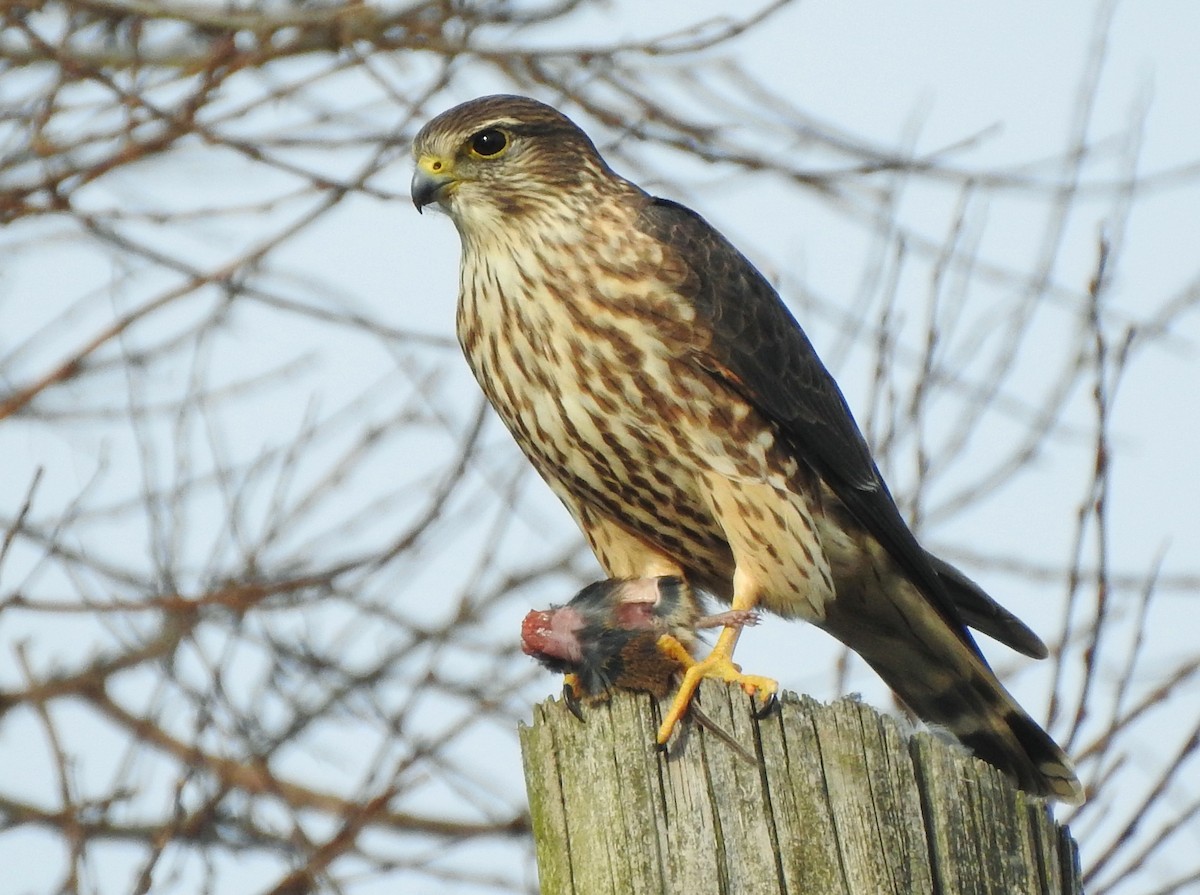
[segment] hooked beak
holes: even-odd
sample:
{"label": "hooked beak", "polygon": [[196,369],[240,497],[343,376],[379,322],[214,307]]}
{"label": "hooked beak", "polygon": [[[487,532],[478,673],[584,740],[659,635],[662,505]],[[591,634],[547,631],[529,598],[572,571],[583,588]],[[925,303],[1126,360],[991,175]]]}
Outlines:
{"label": "hooked beak", "polygon": [[424,207],[432,203],[441,202],[446,196],[448,191],[457,181],[453,174],[443,168],[443,163],[428,157],[422,157],[418,162],[412,179],[411,190],[412,200],[418,212],[422,212]]}

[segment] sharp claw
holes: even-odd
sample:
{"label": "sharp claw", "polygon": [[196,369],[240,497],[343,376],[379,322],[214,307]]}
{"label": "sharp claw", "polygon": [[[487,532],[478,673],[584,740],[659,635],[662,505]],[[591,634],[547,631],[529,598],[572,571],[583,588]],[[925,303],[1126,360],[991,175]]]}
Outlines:
{"label": "sharp claw", "polygon": [[776,693],[770,693],[766,699],[759,705],[757,705],[752,714],[756,720],[763,720],[778,711],[780,706],[779,700]]}
{"label": "sharp claw", "polygon": [[[739,684],[744,691],[753,696],[765,694],[766,704],[760,711],[765,715],[774,709],[773,697],[779,683],[769,678],[743,674],[739,666],[733,663],[731,658],[732,642],[723,642],[730,629],[726,629],[708,657],[697,662],[691,659],[680,644],[677,648],[683,652],[679,660],[686,669],[675,697],[658,730],[657,741],[662,744],[668,741],[674,728],[683,718],[701,680],[705,678],[712,678]],[[658,649],[669,656],[677,644],[670,635],[663,635],[658,642]]]}
{"label": "sharp claw", "polygon": [[586,723],[586,721],[578,693],[572,681],[568,680],[564,682],[562,694],[563,702],[566,707],[576,719],[582,723]]}

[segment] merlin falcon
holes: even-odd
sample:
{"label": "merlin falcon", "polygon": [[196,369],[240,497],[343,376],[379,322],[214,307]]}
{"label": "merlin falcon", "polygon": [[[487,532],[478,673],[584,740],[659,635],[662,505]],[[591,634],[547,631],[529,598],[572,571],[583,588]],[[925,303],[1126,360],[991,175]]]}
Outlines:
{"label": "merlin falcon", "polygon": [[[532,464],[574,517],[609,578],[679,577],[743,612],[760,608],[818,625],[860,655],[919,718],[946,731],[1031,793],[1077,803],[1083,792],[1064,753],[999,684],[968,630],[969,625],[1032,657],[1045,657],[1046,649],[1034,634],[957,570],[923,550],[904,521],[840,390],[776,291],[745,257],[698,214],[672,201],[654,197],[611,170],[583,130],[551,106],[520,96],[497,95],[471,100],[434,118],[415,136],[412,196],[418,210],[435,203],[452,218],[462,245],[456,334],[484,393]],[[741,626],[724,628],[710,654],[688,668],[658,736],[665,743],[703,677],[730,680],[763,697],[774,694],[775,681],[742,674],[731,658]]]}

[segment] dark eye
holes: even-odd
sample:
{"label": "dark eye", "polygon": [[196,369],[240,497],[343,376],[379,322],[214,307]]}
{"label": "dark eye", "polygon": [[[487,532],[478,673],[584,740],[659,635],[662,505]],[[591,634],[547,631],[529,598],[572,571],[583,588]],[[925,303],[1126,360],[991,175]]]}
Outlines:
{"label": "dark eye", "polygon": [[507,136],[500,130],[493,128],[489,128],[475,134],[471,139],[471,148],[476,154],[486,157],[494,156],[504,150],[508,142]]}

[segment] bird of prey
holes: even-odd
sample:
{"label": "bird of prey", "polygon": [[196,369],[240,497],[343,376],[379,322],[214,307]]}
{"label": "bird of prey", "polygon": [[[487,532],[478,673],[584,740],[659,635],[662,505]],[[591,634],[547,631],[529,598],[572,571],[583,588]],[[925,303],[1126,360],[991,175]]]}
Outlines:
{"label": "bird of prey", "polygon": [[[1029,792],[1075,803],[1083,794],[1066,756],[999,683],[967,629],[968,624],[1030,655],[1045,655],[1042,643],[961,574],[922,549],[892,499],[846,401],[798,324],[766,279],[735,247],[693,210],[647,193],[609,168],[587,135],[564,114],[531,98],[498,94],[469,101],[431,119],[415,137],[412,197],[418,210],[435,203],[452,219],[462,242],[457,333],[467,360],[490,402],[530,461],[576,520],[609,578],[678,577],[743,611],[760,608],[818,625],[863,657],[915,715],[953,735]],[[774,680],[742,674],[732,657],[741,627],[724,628],[710,653],[687,670],[657,737],[665,743],[703,677],[731,680],[762,697],[775,693]]]}
{"label": "bird of prey", "polygon": [[522,625],[522,649],[550,670],[567,674],[568,681],[564,691],[573,704],[581,698],[590,702],[605,699],[613,689],[628,689],[665,697],[676,676],[695,664],[691,655],[697,629],[757,624],[758,618],[754,611],[729,611],[703,616],[689,585],[680,578],[667,576],[658,578],[612,579],[595,582],[580,590],[567,605],[528,613]]}

